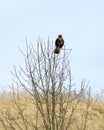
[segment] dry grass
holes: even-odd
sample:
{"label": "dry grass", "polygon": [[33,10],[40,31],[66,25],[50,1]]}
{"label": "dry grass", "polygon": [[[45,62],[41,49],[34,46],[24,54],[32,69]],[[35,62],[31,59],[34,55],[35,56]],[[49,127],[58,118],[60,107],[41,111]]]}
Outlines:
{"label": "dry grass", "polygon": [[[39,130],[42,130],[41,125],[42,127],[42,122],[40,117],[38,116],[36,111],[35,104],[34,100],[33,100],[29,98],[24,98],[22,97],[18,100],[14,100],[13,96],[12,98],[4,99],[0,99],[0,130],[13,130],[11,129],[18,130],[34,130],[34,128],[32,128],[36,126],[37,123]],[[92,105],[93,103],[90,104],[87,120],[86,130],[104,130],[104,103],[96,102],[95,106],[92,109]],[[82,124],[83,125],[85,119],[86,109],[87,105],[86,102],[82,102],[80,103],[79,103],[75,111],[72,122],[71,127],[70,125],[71,130],[83,130]],[[67,112],[71,114],[71,109]],[[57,109],[58,111],[58,107],[57,105]]]}

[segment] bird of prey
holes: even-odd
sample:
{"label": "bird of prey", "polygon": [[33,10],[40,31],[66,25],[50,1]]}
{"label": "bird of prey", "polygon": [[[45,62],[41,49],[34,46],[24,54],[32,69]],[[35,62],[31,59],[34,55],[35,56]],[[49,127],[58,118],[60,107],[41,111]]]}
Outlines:
{"label": "bird of prey", "polygon": [[64,40],[62,36],[63,35],[58,35],[58,37],[55,42],[56,49],[55,47],[54,53],[59,54],[60,52],[61,47],[62,48],[64,44]]}

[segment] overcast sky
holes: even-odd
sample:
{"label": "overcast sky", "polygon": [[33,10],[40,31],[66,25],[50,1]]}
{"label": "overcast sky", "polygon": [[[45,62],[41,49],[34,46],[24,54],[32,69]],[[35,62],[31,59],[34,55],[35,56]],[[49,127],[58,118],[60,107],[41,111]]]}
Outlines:
{"label": "overcast sky", "polygon": [[90,84],[95,91],[100,91],[102,87],[104,90],[104,0],[0,0],[0,86],[6,86],[12,82],[12,76],[10,72],[13,68],[13,65],[23,65],[23,57],[18,49],[18,45],[23,50],[25,50],[26,44],[25,40],[27,36],[29,42],[36,44],[36,40],[40,35],[46,41],[49,36],[51,40],[55,40],[58,34],[62,34],[65,40],[66,47],[73,49],[70,56],[71,58],[71,66],[73,79],[76,84],[81,82],[81,79],[85,77],[86,81],[90,81]]}

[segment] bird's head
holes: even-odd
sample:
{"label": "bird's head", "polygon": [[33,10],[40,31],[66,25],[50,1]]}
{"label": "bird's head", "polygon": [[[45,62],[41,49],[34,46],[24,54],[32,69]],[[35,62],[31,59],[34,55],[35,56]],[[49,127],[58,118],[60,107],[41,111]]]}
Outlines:
{"label": "bird's head", "polygon": [[58,38],[62,38],[62,35],[58,35]]}

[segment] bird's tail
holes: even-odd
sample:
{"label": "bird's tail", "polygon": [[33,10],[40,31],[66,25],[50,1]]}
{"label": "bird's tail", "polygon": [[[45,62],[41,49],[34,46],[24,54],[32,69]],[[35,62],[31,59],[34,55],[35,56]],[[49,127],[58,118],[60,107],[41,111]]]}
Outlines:
{"label": "bird's tail", "polygon": [[58,47],[59,48],[55,48],[54,52],[55,54],[59,54],[60,52],[60,48]]}

